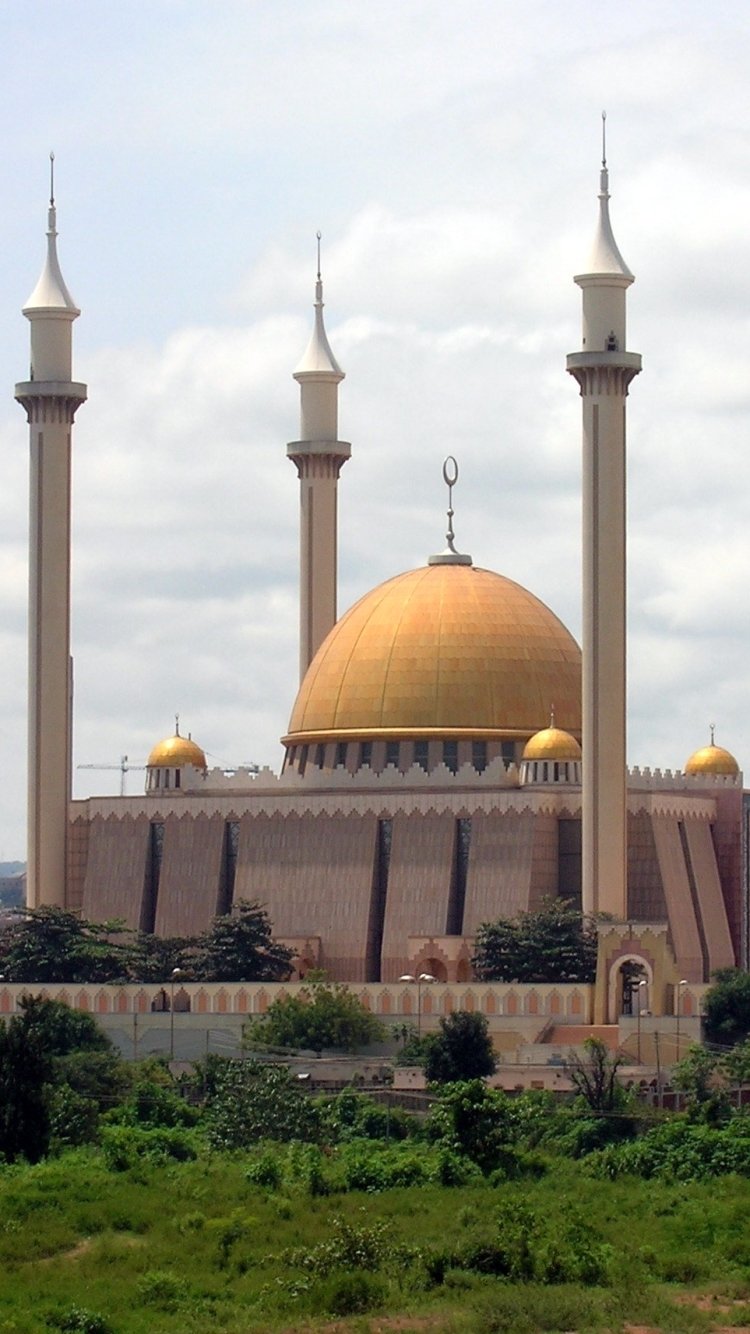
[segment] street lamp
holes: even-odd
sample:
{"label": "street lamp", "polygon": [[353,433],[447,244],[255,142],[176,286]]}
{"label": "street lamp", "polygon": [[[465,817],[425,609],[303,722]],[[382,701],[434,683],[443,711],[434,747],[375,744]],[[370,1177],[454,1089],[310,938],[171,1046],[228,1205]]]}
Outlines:
{"label": "street lamp", "polygon": [[676,1059],[679,1063],[680,1057],[680,1020],[683,1002],[683,990],[687,983],[687,979],[681,979],[678,983],[676,991],[675,1017],[676,1021],[675,1029],[676,1047]]}
{"label": "street lamp", "polygon": [[648,986],[646,979],[642,979],[638,982],[637,989],[637,1058],[638,1064],[641,1064],[641,1020],[642,1002],[644,994],[643,988]]}
{"label": "street lamp", "polygon": [[179,981],[183,976],[183,971],[178,966],[172,970],[170,978],[170,1061],[174,1061],[174,993],[175,983]]}
{"label": "street lamp", "polygon": [[417,975],[405,974],[399,977],[399,982],[408,983],[417,987],[417,1037],[421,1038],[421,1018],[422,1014],[421,1005],[421,993],[423,985],[434,984],[437,980],[433,975],[426,973],[421,973]]}

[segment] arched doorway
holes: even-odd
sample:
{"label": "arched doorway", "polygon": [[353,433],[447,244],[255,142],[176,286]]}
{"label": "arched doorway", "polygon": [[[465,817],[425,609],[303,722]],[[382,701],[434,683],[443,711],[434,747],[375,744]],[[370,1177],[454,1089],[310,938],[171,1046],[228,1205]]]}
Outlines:
{"label": "arched doorway", "polygon": [[608,1018],[610,1023],[616,1023],[621,1015],[633,1016],[644,1013],[651,1008],[651,996],[653,984],[653,969],[646,959],[635,954],[617,957],[613,962],[610,971],[608,993]]}

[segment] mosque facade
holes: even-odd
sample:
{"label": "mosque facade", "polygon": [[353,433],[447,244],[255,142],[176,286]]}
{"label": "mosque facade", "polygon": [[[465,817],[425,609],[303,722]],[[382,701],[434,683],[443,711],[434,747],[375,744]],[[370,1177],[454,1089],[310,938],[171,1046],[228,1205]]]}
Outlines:
{"label": "mosque facade", "polygon": [[338,438],[338,386],[344,377],[326,337],[319,271],[311,341],[294,375],[301,388],[300,439],[286,446],[300,483],[300,684],[283,744],[281,772],[208,770],[201,746],[176,730],[149,755],[144,794],[71,801],[69,630],[70,497],[59,481],[69,473],[72,420],[87,391],[71,379],[71,324],[79,313],[61,277],[52,199],[46,266],[24,311],[32,326],[32,371],[16,392],[30,423],[32,464],[29,865],[29,902],[69,906],[96,920],[123,918],[128,926],[163,935],[195,935],[239,899],[262,901],[278,937],[293,948],[299,977],[315,967],[350,983],[387,983],[419,972],[453,984],[470,979],[474,936],[481,923],[531,910],[558,895],[607,918],[600,945],[601,1019],[621,1007],[626,966],[633,963],[648,978],[652,1011],[668,1013],[678,987],[706,981],[717,967],[747,963],[747,866],[743,778],[732,754],[710,741],[677,772],[625,770],[625,412],[629,385],[640,370],[640,356],[626,350],[625,295],[633,280],[611,233],[607,169],[603,162],[596,236],[588,268],[576,278],[583,296],[583,346],[567,362],[581,393],[584,443],[584,653],[555,614],[530,592],[499,574],[479,568],[456,546],[452,508],[455,462],[445,461],[449,492],[447,546],[418,569],[395,575],[337,618],[337,481],[352,448]]}

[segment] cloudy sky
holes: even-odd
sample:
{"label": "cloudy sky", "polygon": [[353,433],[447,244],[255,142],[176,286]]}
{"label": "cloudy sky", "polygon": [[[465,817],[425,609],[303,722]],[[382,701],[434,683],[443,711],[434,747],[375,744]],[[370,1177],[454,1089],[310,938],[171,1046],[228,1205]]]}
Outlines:
{"label": "cloudy sky", "polygon": [[[531,588],[580,634],[580,402],[563,360],[580,345],[580,294],[570,278],[584,263],[595,224],[601,109],[606,106],[615,236],[638,281],[630,292],[630,346],[645,362],[629,398],[630,763],[679,768],[716,722],[718,739],[750,767],[750,99],[750,10],[745,3],[635,0],[627,5],[491,0],[229,0],[4,0],[0,60],[0,169],[5,185],[0,224],[0,405],[0,733],[4,778],[0,799],[0,860],[24,856],[28,454],[26,422],[11,393],[28,368],[28,326],[19,311],[42,267],[49,149],[55,149],[61,267],[83,314],[75,327],[75,370],[91,394],[75,425],[74,559],[75,764],[143,763],[151,744],[170,732],[175,711],[217,763],[277,762],[297,682],[297,480],[283,447],[298,435],[298,389],[290,377],[310,333],[317,229],[322,229],[327,332],[347,376],[341,391],[340,433],[354,448],[341,480],[341,605],[444,545],[442,457],[455,453],[462,472],[455,497],[458,546]],[[118,771],[75,770],[76,795],[119,790]]]}

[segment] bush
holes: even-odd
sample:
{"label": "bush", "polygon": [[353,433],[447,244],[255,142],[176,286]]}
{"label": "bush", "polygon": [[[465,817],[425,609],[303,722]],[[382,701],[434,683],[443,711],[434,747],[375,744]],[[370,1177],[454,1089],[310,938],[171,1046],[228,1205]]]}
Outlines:
{"label": "bush", "polygon": [[101,1145],[106,1166],[112,1171],[127,1171],[137,1166],[144,1157],[155,1161],[171,1159],[182,1162],[197,1158],[197,1146],[194,1137],[189,1132],[162,1128],[145,1129],[116,1125],[103,1128]]}
{"label": "bush", "polygon": [[168,1271],[149,1271],[138,1281],[137,1288],[138,1298],[141,1304],[155,1307],[160,1310],[168,1312],[175,1312],[189,1295],[187,1286],[183,1280]]}
{"label": "bush", "polygon": [[59,1330],[64,1334],[112,1334],[112,1328],[105,1318],[99,1314],[78,1306],[72,1306],[60,1314],[54,1314],[48,1317],[47,1324]]}
{"label": "bush", "polygon": [[647,1178],[675,1179],[682,1181],[698,1181],[733,1173],[750,1177],[750,1119],[737,1117],[725,1127],[716,1129],[708,1125],[692,1124],[684,1118],[674,1119],[656,1128],[634,1142],[610,1147],[592,1155],[585,1166],[590,1175],[611,1179],[625,1173]]}
{"label": "bush", "polygon": [[374,1309],[383,1303],[386,1291],[385,1284],[371,1274],[359,1271],[351,1272],[342,1271],[334,1273],[317,1285],[311,1296],[311,1306],[314,1311],[340,1317],[364,1313]]}

